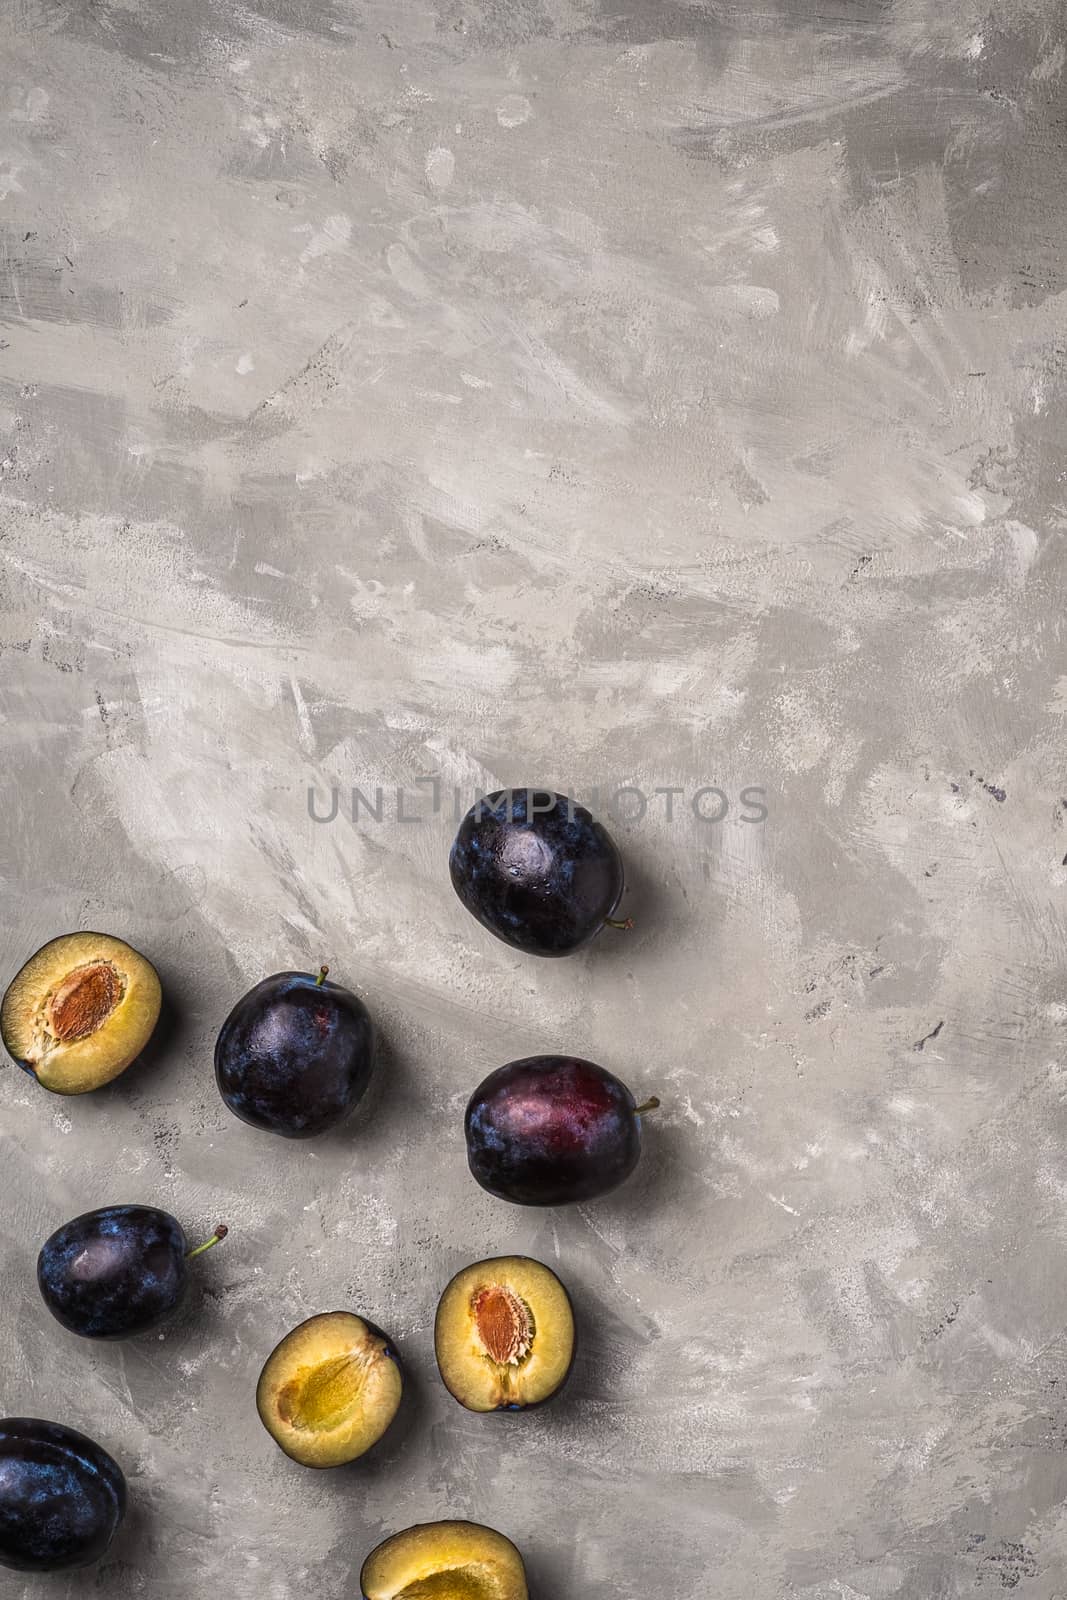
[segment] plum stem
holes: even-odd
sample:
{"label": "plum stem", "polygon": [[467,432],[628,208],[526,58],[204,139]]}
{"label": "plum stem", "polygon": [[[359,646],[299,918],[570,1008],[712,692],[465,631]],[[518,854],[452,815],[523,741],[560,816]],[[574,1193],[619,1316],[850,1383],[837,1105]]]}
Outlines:
{"label": "plum stem", "polygon": [[651,1112],[659,1108],[660,1102],[657,1096],[651,1096],[641,1105],[635,1108],[635,1116],[641,1116]]}
{"label": "plum stem", "polygon": [[631,931],[634,926],[634,922],[633,918],[629,917],[622,919],[611,917],[607,917],[603,920],[605,925],[618,930],[625,931]]}
{"label": "plum stem", "polygon": [[325,964],[321,966],[318,976],[316,979],[316,986],[320,986],[324,983],[329,971],[329,967]]}
{"label": "plum stem", "polygon": [[185,1260],[191,1260],[205,1252],[223,1240],[227,1235],[229,1230],[227,1224],[218,1224],[211,1237],[197,1246],[188,1250],[185,1254]]}

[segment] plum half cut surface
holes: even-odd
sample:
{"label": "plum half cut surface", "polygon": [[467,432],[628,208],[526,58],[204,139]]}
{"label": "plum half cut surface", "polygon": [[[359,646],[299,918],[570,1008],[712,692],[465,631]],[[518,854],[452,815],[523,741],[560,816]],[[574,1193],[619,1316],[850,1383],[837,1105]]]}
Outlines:
{"label": "plum half cut surface", "polygon": [[559,1391],[571,1370],[575,1348],[575,1323],[568,1293],[557,1276],[545,1265],[529,1257],[507,1256],[474,1263],[454,1276],[440,1299],[435,1322],[435,1354],[443,1382],[456,1401],[472,1412],[515,1411],[543,1403]]}
{"label": "plum half cut surface", "polygon": [[189,1262],[226,1236],[227,1228],[220,1224],[211,1239],[191,1249],[183,1229],[173,1216],[155,1207],[127,1204],[99,1208],[67,1222],[48,1238],[39,1253],[36,1278],[43,1298],[52,1315],[68,1330],[85,1338],[112,1339],[134,1336],[156,1327],[176,1310],[186,1293]]}
{"label": "plum half cut surface", "polygon": [[388,1338],[371,1323],[352,1313],[342,1311],[318,1314],[294,1328],[273,1351],[261,1372],[255,1401],[263,1425],[286,1454],[304,1466],[323,1469],[339,1466],[359,1458],[381,1438],[395,1417],[402,1397],[402,1377],[398,1358]]}
{"label": "plum half cut surface", "polygon": [[363,1600],[528,1600],[528,1589],[523,1559],[513,1543],[494,1529],[464,1521],[443,1521],[412,1526],[384,1541],[372,1552],[363,1565],[360,1578]]}
{"label": "plum half cut surface", "polygon": [[215,1051],[216,1081],[225,1104],[238,1117],[253,1127],[294,1139],[313,1137],[342,1122],[362,1099],[373,1073],[375,1042],[373,1025],[365,1004],[348,989],[326,980],[328,969],[324,966],[317,975],[288,971],[264,979],[239,1000],[220,1029]]}
{"label": "plum half cut surface", "polygon": [[121,1523],[126,1509],[126,1484],[121,1468],[100,1445],[76,1430],[54,1422],[28,1418],[11,1418],[0,1421],[0,1565],[22,1572],[49,1572],[85,1566],[102,1558]]}
{"label": "plum half cut surface", "polygon": [[511,788],[479,799],[463,819],[451,848],[449,863],[452,886],[465,907],[490,933],[519,951],[548,958],[570,955],[593,939],[612,918],[625,887],[622,861],[613,839],[591,813],[568,797],[543,790]]}
{"label": "plum half cut surface", "polygon": [[641,1118],[660,1104],[654,1096],[638,1107],[630,1090],[608,1070],[582,1058],[550,1055],[519,1059],[492,1072],[475,1091],[465,1113],[465,1132],[470,1170],[479,1184],[494,1196],[522,1205],[553,1206],[586,1201],[609,1192],[627,1179],[638,1164],[642,1146]]}
{"label": "plum half cut surface", "polygon": [[11,982],[0,1005],[0,1036],[9,1055],[45,1089],[68,1096],[94,1090],[117,1077],[143,1052],[160,1014],[162,995],[158,974],[149,962],[131,946],[113,936],[91,932],[79,932],[53,939],[30,957]]}

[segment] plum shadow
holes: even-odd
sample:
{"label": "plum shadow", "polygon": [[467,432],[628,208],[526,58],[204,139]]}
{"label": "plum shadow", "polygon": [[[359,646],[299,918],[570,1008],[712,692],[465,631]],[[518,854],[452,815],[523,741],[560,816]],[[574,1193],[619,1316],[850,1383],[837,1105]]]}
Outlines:
{"label": "plum shadow", "polygon": [[646,940],[659,934],[670,920],[674,927],[679,919],[679,908],[676,900],[663,886],[661,879],[653,875],[654,856],[646,859],[629,839],[623,852],[625,890],[614,914],[619,919],[633,918],[634,928],[624,931],[605,926],[584,952],[588,959],[613,965],[634,960]]}
{"label": "plum shadow", "polygon": [[670,1107],[669,1098],[661,1103],[661,1107],[642,1118],[642,1153],[635,1171],[622,1187],[605,1197],[605,1203],[616,1209],[645,1214],[667,1214],[668,1208],[677,1206],[681,1188],[686,1176],[684,1167],[677,1157],[678,1133],[666,1120]]}
{"label": "plum shadow", "polygon": [[528,1543],[521,1550],[527,1576],[530,1600],[554,1600],[561,1594],[567,1592],[566,1585],[572,1574],[570,1564],[561,1553],[543,1549],[533,1550]]}

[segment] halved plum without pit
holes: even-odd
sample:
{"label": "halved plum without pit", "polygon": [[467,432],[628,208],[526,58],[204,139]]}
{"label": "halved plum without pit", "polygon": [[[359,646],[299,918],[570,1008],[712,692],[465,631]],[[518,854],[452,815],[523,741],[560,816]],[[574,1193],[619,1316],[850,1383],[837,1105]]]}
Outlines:
{"label": "halved plum without pit", "polygon": [[402,1395],[402,1378],[397,1356],[386,1336],[362,1318],[346,1311],[315,1315],[291,1331],[269,1356],[259,1379],[256,1401],[261,1421],[282,1450],[302,1465],[317,1468],[335,1467],[359,1458],[381,1438],[395,1417]]}
{"label": "halved plum without pit", "polygon": [[461,1521],[444,1521],[413,1526],[383,1542],[368,1557],[361,1571],[362,1600],[529,1600],[524,1563],[516,1547],[501,1534],[485,1526]]}

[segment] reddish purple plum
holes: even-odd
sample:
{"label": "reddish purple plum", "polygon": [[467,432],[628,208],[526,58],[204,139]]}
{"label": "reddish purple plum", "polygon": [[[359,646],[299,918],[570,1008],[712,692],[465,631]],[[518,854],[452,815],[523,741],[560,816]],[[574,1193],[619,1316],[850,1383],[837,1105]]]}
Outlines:
{"label": "reddish purple plum", "polygon": [[604,1195],[628,1179],[638,1163],[642,1147],[641,1117],[660,1103],[653,1097],[638,1107],[630,1090],[612,1073],[590,1061],[568,1056],[545,1055],[521,1059],[497,1069],[477,1088],[466,1109],[465,1130],[470,1169],[477,1182],[492,1195],[521,1205],[554,1206],[584,1201]]}

